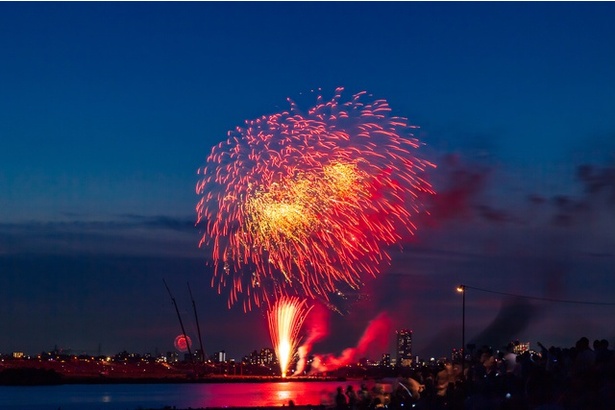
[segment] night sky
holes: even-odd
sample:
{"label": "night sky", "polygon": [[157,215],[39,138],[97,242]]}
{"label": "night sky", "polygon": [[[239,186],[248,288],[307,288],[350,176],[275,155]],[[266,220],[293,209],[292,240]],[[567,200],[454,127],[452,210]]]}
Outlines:
{"label": "night sky", "polygon": [[[340,301],[348,311],[344,317],[329,311],[329,337],[313,347],[317,353],[335,353],[356,344],[370,321],[384,312],[391,320],[390,338],[368,350],[373,359],[393,350],[394,329],[413,329],[415,354],[446,355],[461,339],[461,296],[454,290],[459,283],[493,292],[466,290],[466,341],[499,346],[513,340],[569,347],[582,336],[615,342],[615,36],[614,3],[146,3],[0,3],[0,13],[0,354],[21,351],[32,354],[59,348],[78,353],[169,352],[180,330],[174,307],[162,281],[164,277],[173,292],[192,338],[197,340],[187,282],[193,290],[207,354],[224,349],[232,359],[270,345],[264,312],[226,308],[226,295],[219,295],[209,286],[211,273],[195,222],[197,172],[214,145],[226,139],[226,132],[247,120],[288,109],[287,97],[308,110],[319,93],[329,99],[340,85],[351,94],[364,90],[389,102],[394,112],[420,127],[415,134],[425,145],[419,154],[439,166],[428,175],[438,194],[426,203],[432,215],[419,221],[415,239],[391,251],[393,262],[381,275],[365,284],[361,301]],[[613,304],[566,303],[562,300]]]}

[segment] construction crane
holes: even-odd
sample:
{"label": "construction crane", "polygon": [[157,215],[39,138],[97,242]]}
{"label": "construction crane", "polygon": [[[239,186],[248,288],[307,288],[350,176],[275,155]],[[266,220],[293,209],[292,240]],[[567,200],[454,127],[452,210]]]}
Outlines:
{"label": "construction crane", "polygon": [[193,358],[190,346],[189,340],[186,334],[182,319],[175,299],[172,294],[166,282],[163,277],[163,282],[170,296],[175,307],[176,312],[178,317],[182,332],[184,339],[186,342],[186,344],[190,359],[190,362],[193,363]]}
{"label": "construction crane", "polygon": [[205,352],[203,346],[200,327],[195,303],[191,290],[190,285],[191,284],[187,283],[188,288],[192,303],[197,329],[198,336],[199,340],[201,356],[201,362],[204,363],[205,361]]}

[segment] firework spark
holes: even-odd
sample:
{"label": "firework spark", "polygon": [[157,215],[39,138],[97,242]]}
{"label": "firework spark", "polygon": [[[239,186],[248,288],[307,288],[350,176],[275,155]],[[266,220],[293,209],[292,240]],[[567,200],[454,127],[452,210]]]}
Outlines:
{"label": "firework spark", "polygon": [[421,212],[420,195],[434,192],[421,175],[433,164],[415,157],[412,153],[420,144],[412,135],[412,127],[406,119],[390,115],[391,109],[385,100],[364,101],[370,97],[365,93],[355,94],[350,101],[342,102],[342,89],[338,89],[332,100],[319,103],[306,113],[301,113],[292,101],[290,110],[251,121],[229,133],[229,138],[212,149],[205,167],[198,171],[204,176],[197,185],[197,193],[202,197],[197,206],[197,224],[202,224],[204,232],[199,246],[210,246],[214,270],[211,286],[229,291],[228,306],[241,301],[246,311],[265,303],[270,306],[281,295],[327,299],[342,286],[359,289],[363,274],[377,275],[382,264],[391,262],[386,247],[399,241],[405,233],[415,233],[414,217]]}
{"label": "firework spark", "polygon": [[282,297],[275,302],[267,314],[271,339],[280,367],[282,377],[286,377],[287,371],[292,359],[296,352],[299,344],[299,332],[303,323],[311,308],[307,307],[307,300],[300,301],[299,297]]}

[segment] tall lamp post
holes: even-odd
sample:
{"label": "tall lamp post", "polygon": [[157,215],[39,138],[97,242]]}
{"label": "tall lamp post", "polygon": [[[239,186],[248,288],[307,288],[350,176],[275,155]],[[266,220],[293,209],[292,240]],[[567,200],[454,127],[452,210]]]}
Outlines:
{"label": "tall lamp post", "polygon": [[457,286],[457,291],[462,294],[462,333],[461,356],[461,373],[463,377],[465,367],[465,300],[466,286],[462,284]]}

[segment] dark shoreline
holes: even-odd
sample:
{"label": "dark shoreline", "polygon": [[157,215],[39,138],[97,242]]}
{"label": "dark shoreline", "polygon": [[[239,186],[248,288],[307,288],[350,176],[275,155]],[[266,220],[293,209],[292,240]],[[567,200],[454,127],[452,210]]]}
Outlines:
{"label": "dark shoreline", "polygon": [[167,406],[159,408],[138,408],[138,410],[278,410],[282,409],[295,410],[321,410],[332,409],[332,407],[327,407],[323,405],[282,405],[278,406],[263,406],[247,407],[243,406],[233,407],[201,407],[179,408],[172,406]]}
{"label": "dark shoreline", "polygon": [[346,382],[347,378],[255,378],[223,378],[218,377],[212,378],[208,377],[198,378],[150,378],[146,377],[140,378],[116,378],[102,377],[100,378],[64,378],[62,384],[189,384],[212,383],[267,383],[310,382],[328,382],[333,381]]}
{"label": "dark shoreline", "polygon": [[138,410],[278,410],[282,409],[289,410],[322,410],[331,409],[333,408],[322,405],[281,405],[279,406],[262,406],[248,407],[244,406],[232,407],[201,407],[179,408],[172,406],[167,406],[159,408],[138,408]]}
{"label": "dark shoreline", "polygon": [[262,376],[223,376],[209,375],[201,376],[187,375],[165,376],[118,377],[101,375],[73,376],[59,373],[53,370],[36,368],[16,368],[12,369],[6,369],[0,373],[0,385],[7,386],[31,386],[77,384],[182,384],[191,383],[195,384],[206,383],[273,383],[338,381],[343,382],[348,379],[341,377],[290,377],[286,378]]}

